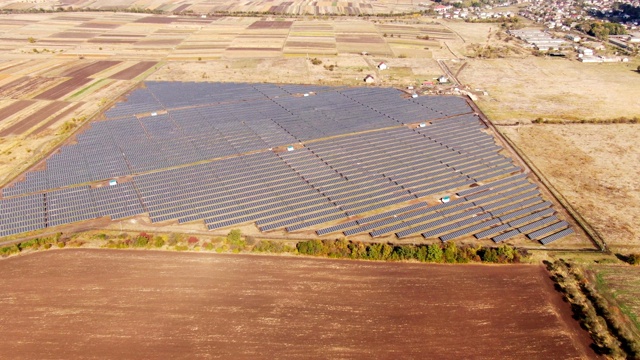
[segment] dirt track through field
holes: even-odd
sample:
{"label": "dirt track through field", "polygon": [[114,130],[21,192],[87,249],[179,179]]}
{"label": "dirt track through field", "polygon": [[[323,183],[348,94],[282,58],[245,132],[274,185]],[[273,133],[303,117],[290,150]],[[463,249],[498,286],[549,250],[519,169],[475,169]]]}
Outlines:
{"label": "dirt track through field", "polygon": [[540,266],[455,266],[330,260],[305,258],[140,251],[81,250],[43,252],[0,261],[0,322],[0,347],[7,358],[76,358],[89,356],[97,358],[321,358],[556,359],[591,358],[588,337],[571,318],[569,307],[555,291],[546,271]]}

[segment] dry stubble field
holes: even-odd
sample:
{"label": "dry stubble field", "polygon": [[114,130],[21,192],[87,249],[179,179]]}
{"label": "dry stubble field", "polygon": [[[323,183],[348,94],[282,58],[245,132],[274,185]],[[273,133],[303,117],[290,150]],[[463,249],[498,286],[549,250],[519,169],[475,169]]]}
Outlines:
{"label": "dry stubble field", "polygon": [[640,124],[612,124],[604,125],[582,124],[571,125],[532,125],[513,127],[504,126],[499,129],[520,147],[533,162],[580,213],[591,224],[603,235],[608,245],[615,251],[640,251],[640,185],[638,181],[640,174],[637,164],[640,163],[640,151],[636,145],[640,129]]}
{"label": "dry stubble field", "polygon": [[640,74],[634,71],[638,65],[633,63],[584,64],[573,60],[530,57],[516,58],[477,60],[470,60],[468,65],[461,73],[458,79],[474,88],[479,87],[489,91],[489,97],[481,97],[478,104],[495,123],[529,122],[537,118],[568,120],[572,121],[584,119],[609,119],[623,116],[632,117],[640,115],[640,104],[637,100],[640,95],[640,89],[637,85],[640,78]]}
{"label": "dry stubble field", "polygon": [[571,310],[555,290],[543,266],[522,265],[502,266],[455,266],[345,261],[264,256],[97,250],[59,250],[0,260],[0,286],[5,289],[0,297],[0,344],[3,354],[11,358],[75,358],[88,355],[99,358],[119,358],[142,354],[150,358],[249,358],[254,357],[303,358],[448,358],[505,359],[592,358],[588,336],[571,317]]}

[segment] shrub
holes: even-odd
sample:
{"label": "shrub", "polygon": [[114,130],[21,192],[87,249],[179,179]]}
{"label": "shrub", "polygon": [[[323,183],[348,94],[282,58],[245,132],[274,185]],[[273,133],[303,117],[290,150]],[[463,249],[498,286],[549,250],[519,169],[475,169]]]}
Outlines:
{"label": "shrub", "polygon": [[634,265],[640,265],[640,253],[633,253],[635,254],[630,254],[628,257],[628,263]]}
{"label": "shrub", "polygon": [[457,247],[455,243],[451,241],[449,241],[448,243],[447,241],[444,251],[443,258],[446,263],[456,263],[457,261],[458,255],[458,251]]}
{"label": "shrub", "polygon": [[204,249],[208,251],[212,251],[213,250],[215,246],[210,242],[206,242],[203,246]]}
{"label": "shrub", "polygon": [[14,244],[15,245],[7,246],[0,248],[0,255],[3,257],[9,256],[10,255],[15,254],[20,252],[20,250],[18,246]]}
{"label": "shrub", "polygon": [[298,243],[296,247],[300,254],[313,255],[319,255],[326,254],[324,251],[324,247],[322,241],[318,240],[312,240],[308,241],[303,241]]}
{"label": "shrub", "polygon": [[175,246],[181,240],[181,236],[178,234],[172,233],[169,237],[168,242],[167,240],[167,245],[171,246]]}
{"label": "shrub", "polygon": [[229,244],[234,245],[240,245],[242,242],[242,236],[241,231],[237,229],[232,229],[228,234],[226,239]]}
{"label": "shrub", "polygon": [[254,246],[257,242],[257,240],[252,236],[246,236],[245,239],[246,245],[250,246]]}
{"label": "shrub", "polygon": [[322,61],[321,60],[317,58],[314,58],[310,60],[313,65],[321,65],[322,63]]}
{"label": "shrub", "polygon": [[165,240],[160,236],[156,236],[154,239],[153,243],[154,247],[159,248],[165,245]]}
{"label": "shrub", "polygon": [[513,261],[515,255],[515,251],[512,247],[505,244],[502,245],[497,248],[497,255],[500,261],[504,263]]}
{"label": "shrub", "polygon": [[187,239],[187,244],[189,247],[193,247],[198,244],[199,244],[199,239],[196,237],[192,236]]}
{"label": "shrub", "polygon": [[485,249],[483,250],[481,255],[480,255],[483,262],[496,263],[500,260],[499,259],[496,251],[497,250],[489,248],[491,249]]}
{"label": "shrub", "polygon": [[151,236],[149,234],[142,232],[135,238],[132,244],[133,247],[145,247],[150,244]]}
{"label": "shrub", "polygon": [[435,244],[428,245],[427,248],[427,252],[426,261],[439,263],[443,261],[443,252],[442,248],[440,244],[434,243]]}

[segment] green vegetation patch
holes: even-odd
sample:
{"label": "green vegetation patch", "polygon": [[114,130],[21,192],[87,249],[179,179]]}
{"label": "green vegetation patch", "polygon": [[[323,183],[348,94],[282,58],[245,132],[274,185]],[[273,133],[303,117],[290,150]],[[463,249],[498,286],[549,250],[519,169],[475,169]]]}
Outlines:
{"label": "green vegetation patch", "polygon": [[[92,83],[73,94],[66,99],[64,99],[68,101],[75,100],[82,95],[85,95],[95,91],[99,89],[112,83],[115,80],[112,80],[104,78]],[[108,80],[110,81],[105,81]]]}

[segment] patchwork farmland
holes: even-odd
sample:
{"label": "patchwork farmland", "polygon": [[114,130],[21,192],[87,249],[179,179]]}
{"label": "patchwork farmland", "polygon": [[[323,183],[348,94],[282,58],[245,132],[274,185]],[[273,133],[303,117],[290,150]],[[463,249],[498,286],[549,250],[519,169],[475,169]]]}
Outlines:
{"label": "patchwork farmland", "polygon": [[230,0],[197,0],[186,3],[173,1],[143,1],[121,0],[116,2],[110,1],[77,0],[71,1],[42,1],[30,3],[12,0],[1,0],[0,9],[5,10],[18,10],[22,11],[56,7],[68,9],[68,7],[97,10],[134,9],[180,14],[185,13],[209,14],[218,13],[263,13],[301,15],[361,15],[384,14],[415,11],[420,9],[416,0],[378,0],[334,1],[298,1],[264,0],[245,2],[241,2]]}
{"label": "patchwork farmland", "polygon": [[547,244],[575,233],[520,167],[513,163],[463,98],[442,96],[411,97],[392,88],[356,88],[274,84],[145,82],[146,86],[131,93],[127,99],[106,112],[102,121],[93,122],[76,140],[48,158],[42,168],[26,172],[26,177],[2,189],[2,236],[107,216],[113,220],[146,214],[157,224],[203,222],[209,230],[232,228],[238,226],[256,226],[262,233],[277,231],[353,236],[438,239],[444,241],[467,238],[490,239],[497,243],[515,238]]}

